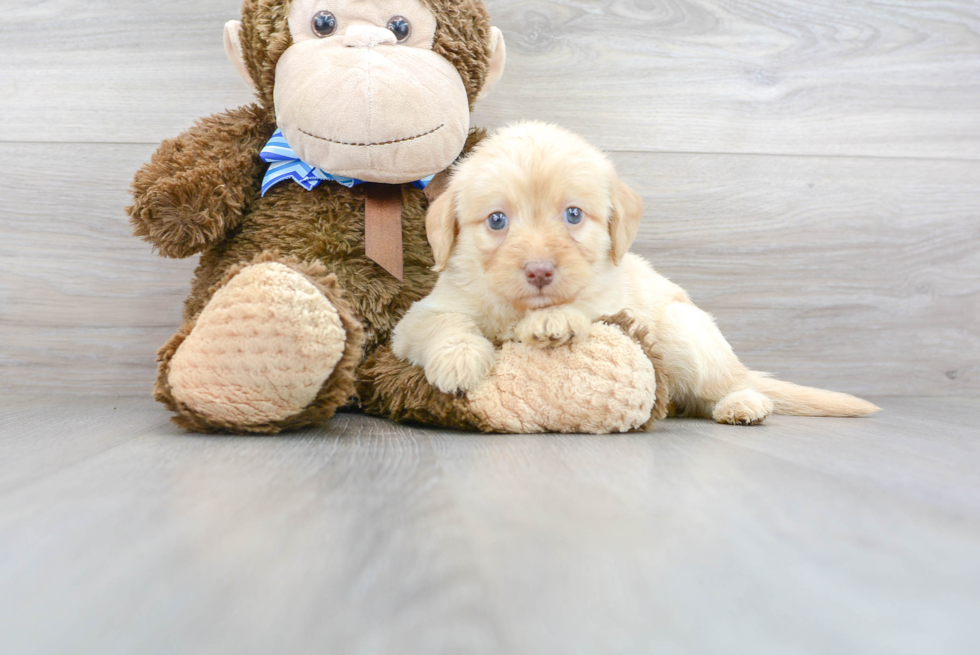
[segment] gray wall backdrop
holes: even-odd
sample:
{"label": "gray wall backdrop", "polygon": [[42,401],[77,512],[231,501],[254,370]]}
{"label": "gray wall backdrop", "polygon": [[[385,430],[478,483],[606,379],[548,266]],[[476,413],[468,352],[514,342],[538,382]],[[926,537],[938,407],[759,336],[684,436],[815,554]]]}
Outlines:
{"label": "gray wall backdrop", "polygon": [[[510,58],[505,79],[477,112],[474,123],[491,127],[524,117],[552,120],[579,132],[610,152],[627,180],[644,196],[648,210],[636,248],[712,313],[746,363],[795,381],[869,395],[978,395],[980,382],[980,2],[969,0],[622,0],[563,2],[488,0],[488,6],[508,39]],[[155,351],[176,329],[194,262],[163,260],[132,236],[124,214],[130,178],[162,139],[178,134],[198,117],[249,102],[249,94],[222,53],[222,25],[239,14],[237,0],[112,0],[31,2],[0,0],[0,389],[8,393],[147,394],[153,381]]]}

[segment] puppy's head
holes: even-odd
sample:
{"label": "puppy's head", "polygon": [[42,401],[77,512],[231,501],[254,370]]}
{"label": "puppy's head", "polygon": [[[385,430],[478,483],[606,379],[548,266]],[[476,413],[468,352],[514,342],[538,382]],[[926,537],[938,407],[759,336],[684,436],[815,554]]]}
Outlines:
{"label": "puppy's head", "polygon": [[428,237],[433,249],[437,272],[447,268],[472,284],[480,284],[518,309],[535,309],[572,302],[596,275],[619,263],[637,234],[642,211],[642,199],[618,179],[611,161],[580,137],[556,126],[527,121],[505,128],[482,142],[455,170],[448,188],[430,208],[427,218]]}

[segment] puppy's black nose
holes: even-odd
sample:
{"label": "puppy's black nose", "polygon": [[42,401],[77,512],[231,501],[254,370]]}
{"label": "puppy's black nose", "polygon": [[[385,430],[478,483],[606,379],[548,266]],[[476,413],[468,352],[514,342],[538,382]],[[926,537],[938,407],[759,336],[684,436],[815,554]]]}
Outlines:
{"label": "puppy's black nose", "polygon": [[541,289],[553,282],[555,271],[555,266],[553,262],[547,261],[532,261],[525,264],[524,269],[528,283]]}

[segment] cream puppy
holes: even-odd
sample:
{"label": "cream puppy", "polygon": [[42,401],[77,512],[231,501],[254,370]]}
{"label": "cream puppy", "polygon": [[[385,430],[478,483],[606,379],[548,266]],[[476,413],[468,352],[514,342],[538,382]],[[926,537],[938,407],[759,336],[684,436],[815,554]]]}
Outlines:
{"label": "cream puppy", "polygon": [[640,197],[619,180],[609,159],[581,138],[557,126],[527,121],[503,129],[483,141],[455,170],[445,193],[429,209],[426,228],[440,276],[432,293],[412,307],[393,332],[394,354],[424,369],[428,381],[444,392],[466,392],[479,386],[494,364],[495,342],[518,340],[532,347],[553,348],[588,338],[594,320],[626,309],[659,336],[675,413],[711,418],[724,424],[758,424],[774,411],[795,415],[861,416],[878,410],[874,405],[848,395],[797,386],[749,370],[740,362],[710,316],[696,307],[683,289],[656,273],[646,260],[627,251],[638,232],[643,207]]}

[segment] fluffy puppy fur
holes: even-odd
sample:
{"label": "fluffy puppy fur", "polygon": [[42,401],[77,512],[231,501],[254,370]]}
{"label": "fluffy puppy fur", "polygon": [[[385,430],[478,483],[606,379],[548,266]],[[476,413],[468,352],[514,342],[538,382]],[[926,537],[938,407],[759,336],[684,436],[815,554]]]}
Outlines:
{"label": "fluffy puppy fur", "polygon": [[527,121],[505,128],[481,143],[457,168],[446,191],[429,209],[426,226],[440,276],[432,294],[413,305],[394,331],[393,352],[423,369],[428,380],[444,392],[464,392],[476,388],[494,366],[495,342],[518,340],[532,347],[555,348],[586,338],[595,319],[626,310],[659,336],[675,413],[711,418],[723,424],[758,424],[771,413],[823,416],[862,416],[879,408],[853,396],[793,385],[747,369],[736,356],[710,316],[696,307],[683,289],[656,273],[648,262],[628,250],[637,233],[643,210],[641,198],[619,180],[608,158],[579,137],[557,126]]}

